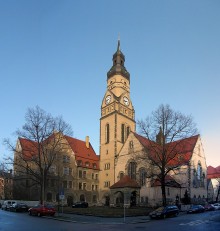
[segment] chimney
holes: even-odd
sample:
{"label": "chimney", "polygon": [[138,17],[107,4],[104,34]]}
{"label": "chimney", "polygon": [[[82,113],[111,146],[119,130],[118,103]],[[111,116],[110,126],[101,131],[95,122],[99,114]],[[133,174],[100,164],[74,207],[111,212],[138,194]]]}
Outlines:
{"label": "chimney", "polygon": [[89,148],[89,136],[86,136],[86,140],[85,141],[86,143],[86,147]]}

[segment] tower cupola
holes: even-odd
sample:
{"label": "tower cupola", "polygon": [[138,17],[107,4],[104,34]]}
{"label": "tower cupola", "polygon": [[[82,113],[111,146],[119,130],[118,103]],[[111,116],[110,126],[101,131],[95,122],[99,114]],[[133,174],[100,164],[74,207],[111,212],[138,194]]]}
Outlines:
{"label": "tower cupola", "polygon": [[128,71],[126,69],[124,65],[125,59],[125,57],[123,53],[121,52],[120,47],[120,40],[118,40],[118,42],[117,51],[114,53],[113,58],[113,65],[109,71],[108,71],[107,75],[108,79],[117,74],[121,75],[130,81],[130,75]]}

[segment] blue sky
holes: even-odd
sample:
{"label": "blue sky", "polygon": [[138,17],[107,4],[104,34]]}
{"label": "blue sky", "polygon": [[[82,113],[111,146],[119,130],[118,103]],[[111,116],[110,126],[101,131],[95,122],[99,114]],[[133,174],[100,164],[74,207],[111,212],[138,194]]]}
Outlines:
{"label": "blue sky", "polygon": [[[193,116],[201,135],[208,165],[220,166],[220,147],[219,142],[220,120],[220,12],[220,1],[216,0],[127,0],[38,0],[0,0],[0,104],[1,108],[0,119],[0,141],[4,138],[16,139],[13,133],[24,124],[24,117],[28,107],[38,106],[55,116],[62,115],[65,121],[71,125],[76,138],[84,140],[87,134],[97,154],[99,153],[99,124],[101,103],[106,90],[106,75],[112,64],[112,55],[116,50],[118,37],[120,33],[121,49],[126,59],[125,65],[131,76],[131,97],[136,113],[136,120],[143,119],[158,107],[161,103],[168,104],[174,109]],[[5,155],[11,154],[0,142],[0,149],[0,159]]]}

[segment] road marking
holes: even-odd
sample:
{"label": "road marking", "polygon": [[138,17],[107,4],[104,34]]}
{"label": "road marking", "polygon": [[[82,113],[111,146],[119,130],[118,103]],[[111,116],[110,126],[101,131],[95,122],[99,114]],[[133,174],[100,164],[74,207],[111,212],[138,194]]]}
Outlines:
{"label": "road marking", "polygon": [[182,223],[179,225],[187,225],[191,226],[198,225],[202,224],[207,223],[210,221],[208,220],[195,220],[197,221],[193,221],[186,223]]}

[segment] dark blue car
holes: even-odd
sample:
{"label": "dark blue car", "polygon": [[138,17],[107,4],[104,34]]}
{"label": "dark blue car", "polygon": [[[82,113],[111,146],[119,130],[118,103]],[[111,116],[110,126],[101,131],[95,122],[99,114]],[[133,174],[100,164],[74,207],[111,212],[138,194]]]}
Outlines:
{"label": "dark blue car", "polygon": [[193,213],[201,213],[205,211],[205,208],[201,205],[193,205],[190,207],[191,208],[187,210],[187,212],[188,214]]}

